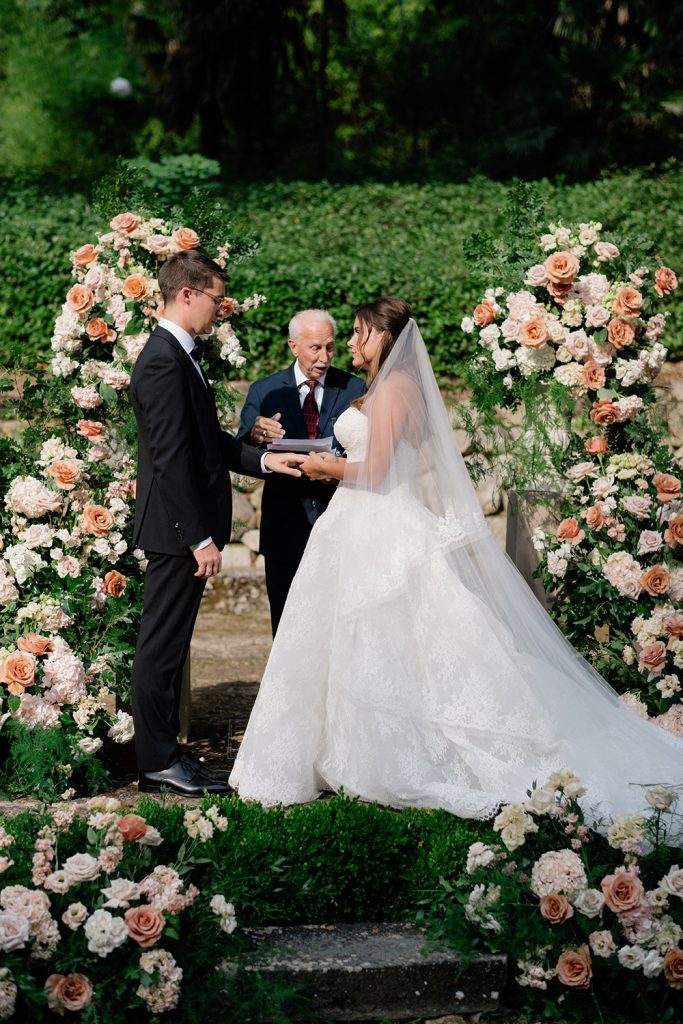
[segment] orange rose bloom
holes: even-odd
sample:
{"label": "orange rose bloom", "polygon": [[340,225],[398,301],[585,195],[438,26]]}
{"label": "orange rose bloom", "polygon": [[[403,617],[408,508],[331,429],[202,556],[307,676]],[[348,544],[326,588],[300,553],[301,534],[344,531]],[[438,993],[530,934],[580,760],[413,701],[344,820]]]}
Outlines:
{"label": "orange rose bloom", "polygon": [[49,1007],[57,1013],[63,1016],[65,1009],[71,1011],[79,1011],[90,1005],[93,995],[93,988],[88,978],[82,974],[73,974],[65,976],[60,974],[51,974],[45,981],[44,989]]}
{"label": "orange rose bloom", "polygon": [[120,817],[118,821],[118,827],[121,835],[124,840],[133,841],[140,839],[145,835],[149,827],[142,816],[135,814],[127,814]]}
{"label": "orange rose bloom", "polygon": [[476,325],[481,328],[489,325],[495,318],[495,311],[489,300],[484,300],[481,304],[477,305],[473,314],[473,318]]}
{"label": "orange rose bloom", "polygon": [[605,382],[605,371],[603,367],[598,365],[594,360],[589,360],[584,363],[582,370],[582,377],[584,386],[589,390],[598,390],[604,386]]}
{"label": "orange rose bloom", "polygon": [[519,332],[518,339],[521,345],[533,349],[537,349],[546,343],[550,336],[548,330],[547,323],[543,317],[536,317],[523,324]]}
{"label": "orange rose bloom", "polygon": [[218,315],[218,319],[224,319],[232,315],[236,310],[238,306],[236,300],[226,297],[219,308]]}
{"label": "orange rose bloom", "polygon": [[110,223],[110,227],[114,230],[119,230],[129,234],[137,228],[141,221],[140,217],[129,212],[115,216]]}
{"label": "orange rose bloom", "polygon": [[116,332],[106,324],[103,318],[94,318],[86,323],[86,332],[89,338],[94,341],[99,340],[108,342],[112,342],[116,340]]}
{"label": "orange rose bloom", "polygon": [[546,286],[547,290],[556,300],[560,305],[563,305],[562,299],[568,294],[572,287],[572,282],[560,283],[550,281]]}
{"label": "orange rose bloom", "polygon": [[584,944],[576,950],[567,950],[560,955],[556,968],[556,973],[560,982],[566,986],[577,988],[588,988],[592,978],[592,963],[588,947]]}
{"label": "orange rose bloom", "polygon": [[670,474],[662,473],[656,473],[653,477],[652,482],[657,491],[657,500],[661,503],[668,503],[680,497],[681,489],[681,483],[679,479]]}
{"label": "orange rose bloom", "polygon": [[9,692],[17,696],[21,696],[27,688],[34,685],[35,679],[35,660],[32,654],[16,651],[9,655],[5,663],[0,669],[0,681],[5,683]]}
{"label": "orange rose bloom", "polygon": [[35,633],[29,633],[17,640],[17,645],[20,650],[24,652],[40,656],[45,654],[51,651],[53,646],[51,638],[45,637]]}
{"label": "orange rose bloom", "polygon": [[580,266],[578,258],[570,252],[557,252],[552,254],[545,260],[544,265],[549,279],[551,283],[562,285],[570,284],[578,271]]}
{"label": "orange rose bloom", "polygon": [[629,321],[617,318],[610,321],[608,325],[608,339],[615,349],[621,350],[631,344],[635,337],[635,329]]}
{"label": "orange rose bloom", "polygon": [[127,910],[124,917],[128,930],[129,936],[143,948],[148,948],[154,945],[160,938],[166,923],[164,916],[157,908],[149,905],[140,905]]}
{"label": "orange rose bloom", "polygon": [[574,915],[574,909],[564,895],[549,894],[540,898],[540,911],[542,916],[552,924],[559,924],[563,923]]}
{"label": "orange rose bloom", "polygon": [[115,570],[111,570],[104,576],[103,587],[104,592],[113,597],[121,596],[127,587],[127,578],[122,574]]}
{"label": "orange rose bloom", "polygon": [[90,290],[82,285],[74,285],[68,292],[66,298],[67,304],[72,311],[79,314],[87,312],[94,305],[94,295]]}
{"label": "orange rose bloom", "polygon": [[635,317],[639,316],[643,301],[643,297],[635,288],[628,286],[622,286],[617,291],[612,308],[615,316],[631,317]]}
{"label": "orange rose bloom", "polygon": [[644,893],[643,885],[639,878],[633,871],[629,870],[606,876],[601,882],[601,888],[605,897],[605,902],[609,909],[618,914],[622,914],[635,909],[639,906]]}
{"label": "orange rose bloom", "polygon": [[584,515],[585,521],[588,526],[595,529],[600,529],[606,522],[606,517],[600,504],[597,504],[587,509]]}
{"label": "orange rose bloom", "polygon": [[580,528],[577,519],[572,516],[561,521],[558,528],[557,535],[560,540],[567,540],[575,544],[579,543],[583,540],[585,536],[584,532]]}
{"label": "orange rose bloom", "polygon": [[647,570],[641,577],[641,582],[645,590],[652,596],[658,596],[667,593],[669,589],[671,581],[669,573],[663,565],[656,565]]}
{"label": "orange rose bloom", "polygon": [[670,294],[677,288],[678,284],[677,278],[675,274],[670,268],[664,267],[660,267],[655,274],[655,289],[660,297]]}
{"label": "orange rose bloom", "polygon": [[612,424],[616,422],[619,416],[619,411],[610,399],[603,399],[594,403],[590,416],[595,423],[602,426]]}
{"label": "orange rose bloom", "polygon": [[100,537],[104,537],[111,529],[114,524],[114,518],[110,511],[102,506],[88,503],[85,507],[80,516],[80,524],[84,533]]}
{"label": "orange rose bloom", "polygon": [[122,288],[123,295],[134,301],[141,301],[147,294],[147,283],[145,279],[142,275],[131,275],[125,281]]}
{"label": "orange rose bloom", "polygon": [[200,239],[194,230],[187,228],[181,228],[173,232],[172,238],[180,250],[191,250],[197,248],[200,243]]}
{"label": "orange rose bloom", "polygon": [[670,521],[664,535],[664,539],[669,546],[673,548],[680,544],[683,544],[683,516],[677,516]]}
{"label": "orange rose bloom", "polygon": [[85,267],[96,261],[98,254],[95,247],[91,244],[85,244],[78,249],[73,255],[73,260],[76,265],[80,267]]}
{"label": "orange rose bloom", "polygon": [[104,424],[98,421],[83,420],[79,420],[77,426],[77,433],[81,436],[90,439],[99,439],[103,437],[106,429]]}
{"label": "orange rose bloom", "polygon": [[47,468],[46,473],[53,477],[58,487],[65,490],[72,490],[76,483],[80,482],[82,468],[78,463],[73,460],[56,460]]}
{"label": "orange rose bloom", "polygon": [[683,636],[683,613],[679,613],[677,612],[666,618],[663,623],[664,628],[669,636]]}
{"label": "orange rose bloom", "polygon": [[594,436],[586,440],[584,444],[584,453],[591,455],[605,454],[608,449],[608,444],[606,438],[599,436]]}
{"label": "orange rose bloom", "polygon": [[666,953],[664,960],[663,972],[666,979],[671,987],[678,990],[683,989],[683,950],[679,947],[674,947]]}

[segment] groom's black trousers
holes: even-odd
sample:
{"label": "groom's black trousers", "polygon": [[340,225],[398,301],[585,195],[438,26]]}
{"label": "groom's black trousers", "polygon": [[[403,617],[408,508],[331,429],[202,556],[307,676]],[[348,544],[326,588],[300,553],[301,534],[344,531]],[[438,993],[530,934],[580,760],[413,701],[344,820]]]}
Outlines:
{"label": "groom's black trousers", "polygon": [[199,564],[192,554],[176,556],[146,552],[148,563],[145,575],[143,611],[132,669],[132,694],[136,756],[139,771],[162,771],[177,759],[179,749],[177,739],[180,729],[179,709],[182,669],[189,650],[193,630],[206,580],[195,576]]}

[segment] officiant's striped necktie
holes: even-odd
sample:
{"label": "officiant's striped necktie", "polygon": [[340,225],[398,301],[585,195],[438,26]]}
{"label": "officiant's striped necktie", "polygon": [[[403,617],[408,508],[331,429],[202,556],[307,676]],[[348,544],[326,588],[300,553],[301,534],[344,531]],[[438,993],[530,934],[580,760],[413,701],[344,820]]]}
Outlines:
{"label": "officiant's striped necktie", "polygon": [[312,379],[304,381],[309,388],[309,392],[305,397],[302,409],[305,425],[306,426],[308,439],[315,439],[317,435],[320,417],[318,408],[314,394],[317,381]]}

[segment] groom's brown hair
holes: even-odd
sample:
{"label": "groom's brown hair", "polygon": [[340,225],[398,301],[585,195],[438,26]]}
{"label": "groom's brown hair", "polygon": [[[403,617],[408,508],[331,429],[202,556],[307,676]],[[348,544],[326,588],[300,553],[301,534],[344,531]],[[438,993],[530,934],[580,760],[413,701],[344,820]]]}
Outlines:
{"label": "groom's brown hair", "polygon": [[178,253],[170,257],[163,265],[158,276],[159,287],[165,304],[171,303],[182,288],[186,287],[203,290],[211,286],[215,277],[224,282],[227,278],[225,270],[204,254],[196,250],[191,250]]}

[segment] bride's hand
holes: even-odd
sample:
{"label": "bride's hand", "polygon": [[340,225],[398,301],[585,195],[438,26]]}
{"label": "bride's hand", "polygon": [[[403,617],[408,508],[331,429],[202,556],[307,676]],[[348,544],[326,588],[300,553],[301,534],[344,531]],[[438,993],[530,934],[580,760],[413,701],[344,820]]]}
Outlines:
{"label": "bride's hand", "polygon": [[310,453],[300,465],[301,471],[312,480],[330,480],[334,481],[342,479],[345,459],[327,452]]}

